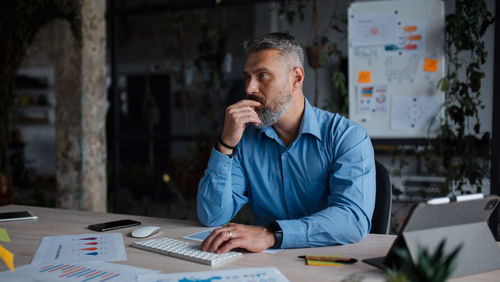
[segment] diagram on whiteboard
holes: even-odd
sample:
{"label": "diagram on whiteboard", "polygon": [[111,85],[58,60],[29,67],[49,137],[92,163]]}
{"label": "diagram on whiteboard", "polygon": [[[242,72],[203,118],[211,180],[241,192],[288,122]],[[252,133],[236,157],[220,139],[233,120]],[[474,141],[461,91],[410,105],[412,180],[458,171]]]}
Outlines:
{"label": "diagram on whiteboard", "polygon": [[367,14],[352,14],[350,20],[351,24],[350,43],[353,46],[367,46],[387,44],[395,44],[398,42],[397,33],[398,22],[397,15],[390,13],[371,13]]}
{"label": "diagram on whiteboard", "polygon": [[401,24],[398,28],[398,42],[395,44],[387,44],[378,47],[378,56],[391,56],[407,54],[423,54],[425,51],[425,41],[426,37],[425,32],[425,23],[422,21],[412,21]]}
{"label": "diagram on whiteboard", "polygon": [[415,54],[409,57],[407,61],[406,65],[400,66],[394,66],[393,57],[387,57],[385,64],[385,71],[388,83],[392,83],[393,80],[399,83],[406,80],[413,84],[419,63],[419,56]]}
{"label": "diagram on whiteboard", "polygon": [[427,130],[433,119],[439,115],[441,107],[441,101],[439,96],[393,96],[391,102],[391,129],[412,129]]}
{"label": "diagram on whiteboard", "polygon": [[375,47],[355,47],[354,50],[354,55],[360,58],[368,60],[368,65],[370,66],[373,59],[377,58],[377,48]]}

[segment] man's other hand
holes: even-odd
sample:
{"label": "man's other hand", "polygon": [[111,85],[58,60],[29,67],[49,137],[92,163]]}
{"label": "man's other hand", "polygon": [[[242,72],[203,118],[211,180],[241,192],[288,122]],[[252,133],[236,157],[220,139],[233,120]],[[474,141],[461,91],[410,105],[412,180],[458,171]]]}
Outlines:
{"label": "man's other hand", "polygon": [[220,254],[225,253],[233,249],[238,248],[246,249],[251,252],[259,252],[267,249],[274,245],[274,234],[264,227],[255,227],[244,225],[231,223],[214,230],[204,241],[201,245],[201,250],[208,251]]}

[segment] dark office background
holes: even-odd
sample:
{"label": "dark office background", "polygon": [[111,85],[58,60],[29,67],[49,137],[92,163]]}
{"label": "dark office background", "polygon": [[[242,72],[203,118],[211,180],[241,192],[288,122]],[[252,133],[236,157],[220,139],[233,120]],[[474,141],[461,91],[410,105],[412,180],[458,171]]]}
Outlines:
{"label": "dark office background", "polygon": [[[108,102],[107,125],[108,169],[108,210],[112,212],[195,219],[195,198],[198,181],[203,174],[211,148],[221,129],[223,108],[245,95],[240,73],[245,61],[241,43],[244,39],[272,31],[281,30],[290,31],[304,45],[311,43],[312,22],[311,1],[302,1],[304,18],[300,20],[300,9],[293,5],[294,23],[289,23],[286,14],[279,16],[279,1],[204,1],[198,0],[172,1],[109,0],[106,13],[107,24]],[[436,186],[425,174],[424,166],[415,155],[428,141],[423,139],[374,139],[376,158],[388,168],[399,195],[395,195],[394,228],[403,220],[407,208],[417,201],[437,195]],[[14,201],[20,203],[54,206],[55,164],[54,135],[43,121],[53,119],[49,113],[37,116],[38,122],[22,130],[27,146],[22,148],[26,163],[24,180],[39,185],[28,184],[18,191]],[[498,25],[495,21],[484,38],[488,54],[486,70],[490,73],[483,82],[482,92],[489,110],[481,112],[482,128],[491,129],[490,158],[491,172],[480,193],[500,195],[500,98],[492,94],[498,91],[500,78],[499,61]],[[57,37],[49,26],[41,31],[36,46],[20,70],[41,67],[42,71],[28,75],[53,84],[52,66],[57,56],[50,44]],[[335,70],[346,70],[345,62],[334,59],[319,73],[320,106],[325,106],[324,100],[339,104],[339,94],[330,78]],[[346,13],[350,1],[319,0],[321,30]],[[313,100],[314,85],[313,70],[306,65],[305,93],[309,100]],[[331,42],[337,42],[340,53],[347,54],[347,41],[342,33],[330,32],[328,36]],[[500,209],[491,218],[491,226],[500,240]],[[496,16],[496,0],[486,0],[489,10]],[[445,5],[447,14],[454,12],[454,1],[446,0]],[[237,220],[251,223],[251,216],[245,210]],[[55,104],[49,96],[47,105]],[[401,169],[401,162],[408,162]]]}

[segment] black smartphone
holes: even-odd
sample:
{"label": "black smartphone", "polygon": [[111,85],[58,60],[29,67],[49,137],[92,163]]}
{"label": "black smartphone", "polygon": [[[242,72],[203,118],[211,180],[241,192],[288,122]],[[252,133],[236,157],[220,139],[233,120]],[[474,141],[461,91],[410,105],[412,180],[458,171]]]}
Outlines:
{"label": "black smartphone", "polygon": [[20,211],[16,212],[8,212],[0,213],[0,221],[8,221],[21,220],[34,219],[38,219],[38,217],[31,211]]}
{"label": "black smartphone", "polygon": [[126,220],[123,220],[108,222],[97,224],[90,225],[87,227],[91,230],[98,231],[100,232],[112,230],[129,227],[136,226],[141,224],[140,222],[128,219],[124,219]]}

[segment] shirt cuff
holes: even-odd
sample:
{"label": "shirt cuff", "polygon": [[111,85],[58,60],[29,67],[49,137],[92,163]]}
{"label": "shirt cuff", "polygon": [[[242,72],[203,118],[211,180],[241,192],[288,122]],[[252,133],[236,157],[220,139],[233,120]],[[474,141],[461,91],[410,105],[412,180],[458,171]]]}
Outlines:
{"label": "shirt cuff", "polygon": [[207,170],[208,170],[216,174],[216,175],[227,174],[230,170],[232,162],[232,159],[228,156],[220,152],[214,148],[212,148],[212,150],[210,158],[207,166]]}
{"label": "shirt cuff", "polygon": [[285,249],[286,248],[290,248],[303,247],[304,243],[300,244],[305,240],[303,240],[304,236],[307,232],[305,224],[299,220],[276,220],[281,227],[283,232],[283,238],[281,248]]}

